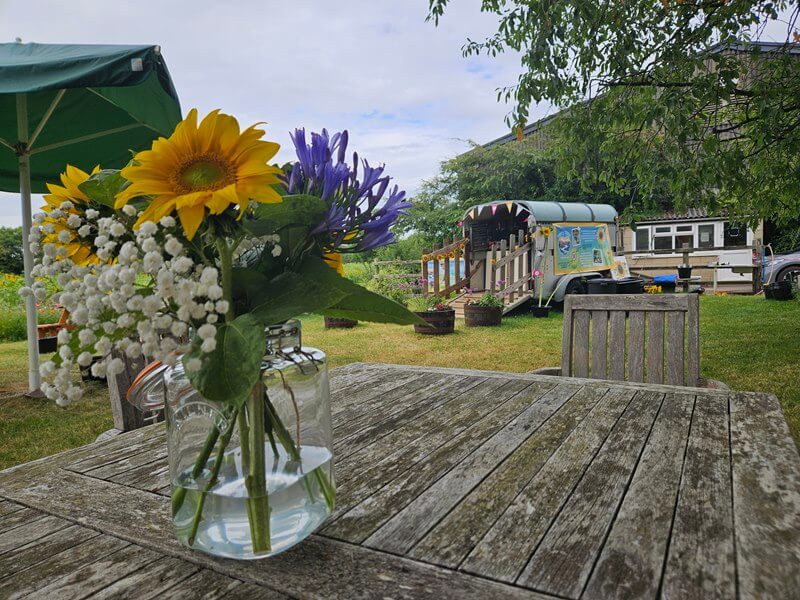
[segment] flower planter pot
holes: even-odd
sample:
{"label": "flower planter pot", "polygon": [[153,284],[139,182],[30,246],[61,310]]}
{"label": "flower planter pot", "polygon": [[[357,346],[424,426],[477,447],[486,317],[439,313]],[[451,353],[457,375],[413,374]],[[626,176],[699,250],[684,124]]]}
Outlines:
{"label": "flower planter pot", "polygon": [[549,306],[532,306],[531,311],[532,315],[537,318],[545,318],[549,316],[550,308]]}
{"label": "flower planter pot", "polygon": [[454,309],[447,309],[445,310],[440,310],[417,312],[414,313],[424,320],[429,325],[414,324],[414,332],[427,335],[440,335],[454,333],[455,315]]}
{"label": "flower planter pot", "polygon": [[347,329],[355,327],[359,321],[345,318],[328,317],[324,317],[324,322],[325,328],[345,328]]}
{"label": "flower planter pot", "polygon": [[692,271],[692,266],[686,265],[682,265],[677,267],[678,273],[678,277],[681,279],[690,279]]}
{"label": "flower planter pot", "polygon": [[502,321],[503,307],[483,306],[475,304],[468,304],[464,306],[465,325],[468,327],[491,326],[499,326]]}

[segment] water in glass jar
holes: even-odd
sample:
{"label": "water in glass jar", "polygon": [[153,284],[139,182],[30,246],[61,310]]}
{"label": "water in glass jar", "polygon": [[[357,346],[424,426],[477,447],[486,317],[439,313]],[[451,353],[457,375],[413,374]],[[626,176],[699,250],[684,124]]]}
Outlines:
{"label": "water in glass jar", "polygon": [[199,502],[210,478],[213,461],[209,461],[206,470],[199,478],[193,479],[188,471],[180,474],[172,483],[173,488],[182,487],[186,490],[185,500],[174,519],[178,537],[183,544],[195,549],[236,559],[262,558],[284,551],[309,535],[329,516],[331,509],[326,501],[316,469],[320,469],[326,479],[330,478],[332,454],[326,447],[301,446],[301,461],[293,461],[279,445],[277,457],[268,444],[265,449],[268,498],[270,510],[270,550],[254,555],[247,509],[247,491],[244,481],[240,447],[225,453],[216,484],[206,494],[202,509],[202,517],[193,543],[189,545],[188,540]]}

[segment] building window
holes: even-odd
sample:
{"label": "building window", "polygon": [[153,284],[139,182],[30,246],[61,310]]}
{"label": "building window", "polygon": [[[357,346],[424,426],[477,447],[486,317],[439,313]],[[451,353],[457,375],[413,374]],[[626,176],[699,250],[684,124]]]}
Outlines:
{"label": "building window", "polygon": [[690,248],[694,247],[694,237],[692,233],[687,234],[677,235],[675,237],[675,249],[677,250],[686,248]]}
{"label": "building window", "polygon": [[724,246],[742,246],[747,245],[747,227],[741,226],[725,222],[724,227]]}
{"label": "building window", "polygon": [[640,227],[636,229],[635,236],[635,249],[637,250],[646,251],[650,249],[650,244],[649,227]]}
{"label": "building window", "polygon": [[653,241],[653,246],[655,250],[664,250],[673,249],[673,237],[670,235],[662,235],[660,236],[654,236]]}
{"label": "building window", "polygon": [[711,248],[715,246],[714,235],[714,224],[704,224],[698,226],[698,241],[697,246],[700,248]]}

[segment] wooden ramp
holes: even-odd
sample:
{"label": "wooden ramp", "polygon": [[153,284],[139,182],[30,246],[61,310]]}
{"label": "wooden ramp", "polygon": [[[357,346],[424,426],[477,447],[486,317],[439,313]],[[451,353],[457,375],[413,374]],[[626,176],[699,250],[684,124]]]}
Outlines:
{"label": "wooden ramp", "polygon": [[[464,293],[449,301],[448,305],[455,309],[456,318],[464,319],[464,305],[470,302],[476,302],[486,293],[483,291],[474,291],[470,293]],[[505,299],[505,307],[503,311],[504,315],[515,309],[533,296],[533,292],[529,292],[517,297],[512,301],[507,297]]]}

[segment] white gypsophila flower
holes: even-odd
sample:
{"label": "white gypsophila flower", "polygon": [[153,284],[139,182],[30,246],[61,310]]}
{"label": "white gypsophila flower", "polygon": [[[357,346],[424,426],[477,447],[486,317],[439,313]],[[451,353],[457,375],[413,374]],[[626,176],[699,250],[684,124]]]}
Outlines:
{"label": "white gypsophila flower", "polygon": [[76,229],[81,226],[82,221],[79,215],[75,214],[71,214],[67,220],[67,224],[69,228]]}
{"label": "white gypsophila flower", "polygon": [[191,309],[191,315],[192,319],[199,321],[205,319],[207,312],[203,304],[195,304]]}
{"label": "white gypsophila flower", "polygon": [[282,247],[280,245],[276,244],[273,248],[271,252],[271,253],[273,257],[277,257],[281,255],[282,251]]}
{"label": "white gypsophila flower", "polygon": [[37,300],[45,300],[47,295],[47,291],[46,288],[42,287],[38,287],[34,289],[34,294]]}
{"label": "white gypsophila flower", "polygon": [[216,268],[212,267],[204,267],[201,274],[199,282],[207,286],[213,284],[218,284],[218,272]]}
{"label": "white gypsophila flower", "polygon": [[186,323],[179,320],[172,321],[170,328],[170,333],[177,337],[181,337],[185,335],[188,330],[188,326]]}
{"label": "white gypsophila flower", "polygon": [[159,223],[164,228],[170,228],[175,227],[176,221],[174,217],[168,215],[163,217],[162,217]]}
{"label": "white gypsophila flower", "polygon": [[138,235],[144,238],[153,236],[157,231],[157,226],[155,222],[149,221],[145,221],[139,225]]}
{"label": "white gypsophila flower", "polygon": [[123,235],[127,232],[127,228],[120,222],[116,222],[111,226],[110,231],[111,235],[115,237],[119,237]]}
{"label": "white gypsophila flower", "polygon": [[172,261],[172,267],[175,273],[179,274],[183,274],[190,270],[193,265],[193,261],[187,257],[183,256],[179,257]]}
{"label": "white gypsophila flower", "polygon": [[88,237],[91,233],[91,226],[87,224],[86,225],[82,225],[78,230],[78,234],[82,237]]}
{"label": "white gypsophila flower", "polygon": [[65,345],[61,345],[58,350],[58,353],[64,361],[69,360],[72,356],[72,352],[69,346]]}
{"label": "white gypsophila flower", "polygon": [[154,238],[150,237],[145,239],[140,245],[141,249],[146,253],[153,252],[158,252],[160,248],[159,244]]}
{"label": "white gypsophila flower", "polygon": [[200,339],[204,340],[216,337],[216,327],[212,325],[208,324],[204,324],[198,328],[197,333]]}
{"label": "white gypsophila flower", "polygon": [[58,241],[63,244],[69,243],[71,240],[71,235],[69,231],[67,230],[64,230],[60,231],[57,237]]}
{"label": "white gypsophila flower", "polygon": [[112,348],[112,344],[111,340],[107,337],[103,336],[96,342],[95,347],[95,351],[99,354],[103,356],[107,355],[111,352]]}
{"label": "white gypsophila flower", "polygon": [[183,250],[183,245],[173,236],[169,236],[166,243],[164,247],[169,254],[173,256],[178,256]]}
{"label": "white gypsophila flower", "polygon": [[32,221],[34,225],[38,225],[42,223],[43,223],[46,218],[46,214],[41,212],[32,215]]}
{"label": "white gypsophila flower", "polygon": [[78,355],[76,361],[80,366],[85,367],[89,366],[92,361],[92,353],[84,351]]}
{"label": "white gypsophila flower", "polygon": [[34,293],[31,287],[24,286],[20,288],[19,288],[18,292],[19,296],[25,298],[32,295]]}
{"label": "white gypsophila flower", "polygon": [[223,295],[223,291],[222,287],[216,284],[212,284],[207,287],[205,296],[211,300],[219,300]]}
{"label": "white gypsophila flower", "polygon": [[230,306],[228,300],[218,300],[215,304],[215,311],[220,314],[226,314],[228,311]]}
{"label": "white gypsophila flower", "polygon": [[40,365],[39,372],[40,370],[40,375],[44,378],[48,378],[55,372],[56,368],[56,364],[52,361],[46,361]]}
{"label": "white gypsophila flower", "polygon": [[92,364],[91,370],[91,374],[95,377],[102,378],[106,376],[106,365],[105,361],[97,361]]}
{"label": "white gypsophila flower", "polygon": [[209,338],[202,341],[201,350],[204,353],[209,353],[213,352],[216,348],[217,343],[215,338]]}
{"label": "white gypsophila flower", "polygon": [[104,246],[109,242],[109,238],[107,236],[103,235],[99,235],[95,238],[94,242],[95,246],[99,247],[103,247]]}
{"label": "white gypsophila flower", "polygon": [[120,358],[114,358],[109,361],[106,367],[106,375],[112,377],[121,373],[125,370],[124,363]]}
{"label": "white gypsophila flower", "polygon": [[206,322],[212,324],[214,324],[218,322],[218,316],[219,315],[211,313],[213,314],[209,314],[206,318]]}
{"label": "white gypsophila flower", "polygon": [[123,206],[122,211],[125,215],[130,216],[134,216],[137,214],[137,210],[134,205],[129,204],[125,204],[127,205]]}
{"label": "white gypsophila flower", "polygon": [[130,358],[135,359],[142,355],[142,348],[140,343],[133,341],[128,346],[125,350],[125,354]]}
{"label": "white gypsophila flower", "polygon": [[78,333],[78,338],[82,347],[87,347],[94,343],[97,339],[95,334],[92,330],[88,329],[81,329]]}
{"label": "white gypsophila flower", "polygon": [[71,338],[71,335],[68,329],[64,328],[59,330],[57,336],[57,340],[58,344],[68,344]]}
{"label": "white gypsophila flower", "polygon": [[85,215],[87,219],[94,220],[98,218],[100,213],[96,210],[90,208],[85,211]]}
{"label": "white gypsophila flower", "polygon": [[185,371],[188,373],[192,373],[197,372],[201,369],[202,365],[202,361],[198,358],[194,357],[183,361]]}

